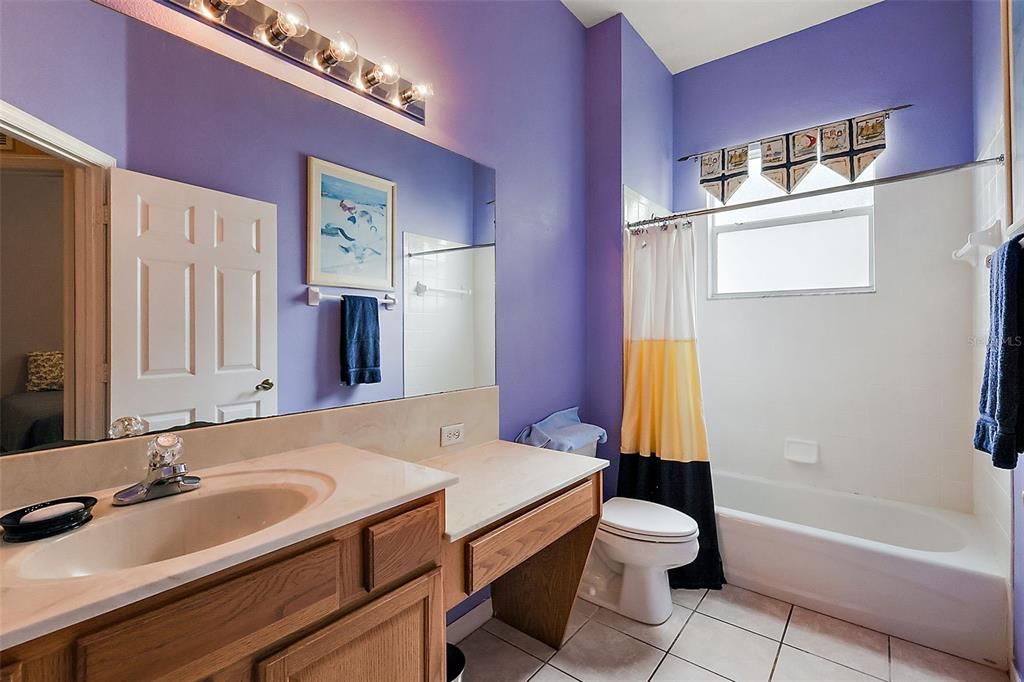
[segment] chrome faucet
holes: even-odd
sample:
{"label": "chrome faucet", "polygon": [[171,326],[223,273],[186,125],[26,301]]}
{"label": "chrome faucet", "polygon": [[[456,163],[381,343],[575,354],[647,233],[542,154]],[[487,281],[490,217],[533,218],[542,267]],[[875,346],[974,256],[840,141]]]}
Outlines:
{"label": "chrome faucet", "polygon": [[174,433],[165,433],[159,435],[150,442],[148,448],[148,471],[145,479],[114,494],[112,505],[117,506],[130,505],[194,490],[200,487],[200,477],[187,475],[188,467],[184,462],[177,462],[183,447],[183,440]]}

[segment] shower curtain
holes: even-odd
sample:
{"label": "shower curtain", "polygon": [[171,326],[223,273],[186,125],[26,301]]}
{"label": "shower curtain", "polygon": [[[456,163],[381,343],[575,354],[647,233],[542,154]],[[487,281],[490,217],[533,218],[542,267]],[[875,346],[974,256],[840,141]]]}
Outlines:
{"label": "shower curtain", "polygon": [[703,416],[694,319],[694,251],[692,231],[687,224],[675,223],[627,237],[625,266],[624,397],[618,495],[655,502],[684,512],[698,522],[700,550],[694,563],[669,571],[672,588],[720,588],[725,581],[719,551],[707,438]]}

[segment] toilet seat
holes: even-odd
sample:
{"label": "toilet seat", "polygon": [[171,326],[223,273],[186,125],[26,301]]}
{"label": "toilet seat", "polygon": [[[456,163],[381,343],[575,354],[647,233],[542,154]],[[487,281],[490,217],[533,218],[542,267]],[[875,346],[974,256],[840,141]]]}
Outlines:
{"label": "toilet seat", "polygon": [[669,543],[689,542],[695,540],[699,533],[697,524],[691,517],[679,511],[663,505],[629,498],[616,497],[607,501],[604,505],[599,527],[606,532],[622,537],[646,542]]}

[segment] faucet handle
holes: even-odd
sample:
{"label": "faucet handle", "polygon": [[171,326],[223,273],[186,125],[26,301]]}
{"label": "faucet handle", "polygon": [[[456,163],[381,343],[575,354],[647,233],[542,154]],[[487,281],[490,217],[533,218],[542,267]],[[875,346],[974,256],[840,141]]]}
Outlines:
{"label": "faucet handle", "polygon": [[153,471],[170,466],[178,459],[183,449],[183,439],[174,433],[164,433],[155,437],[148,445],[149,469]]}

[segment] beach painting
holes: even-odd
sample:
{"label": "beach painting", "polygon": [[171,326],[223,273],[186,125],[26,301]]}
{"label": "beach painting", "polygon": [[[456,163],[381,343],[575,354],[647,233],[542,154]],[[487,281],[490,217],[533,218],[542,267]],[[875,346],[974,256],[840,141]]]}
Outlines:
{"label": "beach painting", "polygon": [[396,183],[313,157],[308,157],[308,284],[313,285],[381,290],[393,290],[393,259]]}

